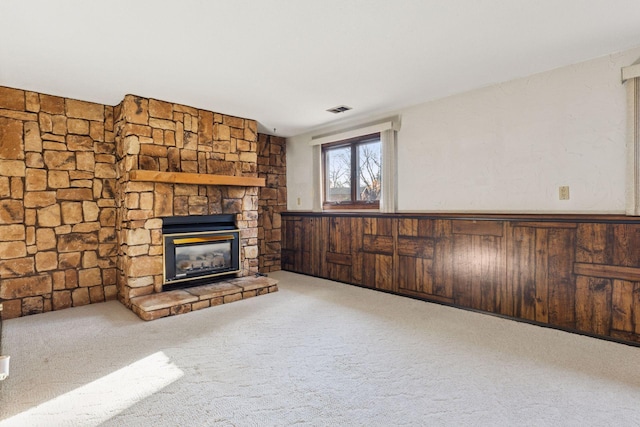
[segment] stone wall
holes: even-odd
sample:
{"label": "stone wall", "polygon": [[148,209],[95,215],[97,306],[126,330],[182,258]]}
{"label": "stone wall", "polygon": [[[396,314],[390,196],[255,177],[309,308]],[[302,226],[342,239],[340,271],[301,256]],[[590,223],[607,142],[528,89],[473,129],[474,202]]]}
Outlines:
{"label": "stone wall", "polygon": [[[118,298],[128,306],[130,298],[160,291],[162,287],[162,264],[161,217],[168,216],[234,213],[241,230],[243,276],[258,271],[260,261],[269,272],[278,266],[279,211],[286,196],[284,172],[284,139],[262,136],[260,174],[266,178],[268,187],[260,194],[267,199],[260,204],[258,188],[155,183],[129,181],[129,172],[135,169],[258,177],[258,135],[255,121],[156,100],[127,95],[121,103],[114,107],[8,88],[0,87],[0,301],[4,306],[2,318],[10,318]],[[259,240],[258,219],[259,204],[268,217],[260,228],[262,235]],[[258,258],[259,248],[266,250],[264,258]]]}
{"label": "stone wall", "polygon": [[258,226],[259,252],[259,272],[264,273],[280,270],[281,266],[281,212],[286,211],[287,205],[286,170],[286,139],[281,137],[259,134],[258,139],[258,175],[266,179],[266,186],[259,189]]}
{"label": "stone wall", "polygon": [[116,179],[112,107],[0,86],[0,301],[3,305],[2,318],[9,318],[103,301],[116,298],[116,223],[114,191]]}

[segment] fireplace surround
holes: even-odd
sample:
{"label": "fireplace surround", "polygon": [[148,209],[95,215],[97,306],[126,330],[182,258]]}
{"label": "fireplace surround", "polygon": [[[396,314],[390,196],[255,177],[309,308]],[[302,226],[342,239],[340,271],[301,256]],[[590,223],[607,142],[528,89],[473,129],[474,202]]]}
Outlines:
{"label": "fireplace surround", "polygon": [[[182,272],[173,271],[170,282],[165,271],[164,253],[166,226],[176,227],[181,220],[192,225],[201,223],[203,218],[221,214],[228,215],[230,225],[238,234],[239,265],[224,272],[241,277],[258,270],[258,189],[265,184],[263,179],[257,179],[257,123],[252,120],[218,114],[183,106],[127,95],[120,106],[114,107],[114,126],[118,179],[117,212],[116,227],[119,233],[118,276],[118,298],[130,308],[132,298],[164,292],[173,285],[184,284],[196,273],[208,273],[202,263],[185,267]],[[220,259],[213,254],[207,264],[217,264]],[[206,232],[196,228],[188,233]]]}

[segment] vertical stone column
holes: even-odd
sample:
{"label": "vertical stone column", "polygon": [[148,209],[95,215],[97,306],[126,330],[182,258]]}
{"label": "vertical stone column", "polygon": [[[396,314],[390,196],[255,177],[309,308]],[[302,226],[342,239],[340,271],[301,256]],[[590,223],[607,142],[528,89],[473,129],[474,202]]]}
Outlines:
{"label": "vertical stone column", "polygon": [[258,141],[258,175],[265,178],[266,186],[259,190],[258,229],[259,251],[259,270],[264,273],[281,269],[281,245],[282,241],[281,228],[281,213],[286,210],[287,204],[286,171],[286,139],[274,136],[259,134]]}
{"label": "vertical stone column", "polygon": [[[117,114],[116,127],[116,150],[118,161],[118,186],[116,199],[118,207],[118,288],[120,301],[129,307],[131,298],[161,291],[162,283],[162,216],[173,216],[173,192],[169,185],[129,181],[129,172],[144,166],[150,169],[157,169],[161,164],[167,167],[169,162],[168,149],[175,146],[175,123],[168,120],[173,118],[172,104],[165,103],[168,107],[159,111],[155,107],[154,114],[167,118],[159,118],[151,116],[149,99],[128,95],[115,110]],[[165,136],[168,141],[173,141],[174,145],[164,146]],[[163,126],[155,127],[151,124]]]}

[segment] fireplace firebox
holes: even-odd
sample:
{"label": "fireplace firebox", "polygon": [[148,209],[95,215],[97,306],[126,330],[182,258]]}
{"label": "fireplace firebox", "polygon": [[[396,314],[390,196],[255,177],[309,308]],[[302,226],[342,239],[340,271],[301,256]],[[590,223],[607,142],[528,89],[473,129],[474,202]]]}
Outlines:
{"label": "fireplace firebox", "polygon": [[163,229],[164,273],[163,290],[198,285],[208,283],[214,280],[236,275],[240,270],[240,246],[239,231],[235,223],[235,214],[223,214],[221,215],[168,217],[163,219]]}

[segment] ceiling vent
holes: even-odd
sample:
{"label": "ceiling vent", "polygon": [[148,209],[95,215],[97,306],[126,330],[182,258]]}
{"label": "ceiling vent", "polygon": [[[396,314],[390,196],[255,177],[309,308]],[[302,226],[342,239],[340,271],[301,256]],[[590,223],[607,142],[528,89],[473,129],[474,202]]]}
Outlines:
{"label": "ceiling vent", "polygon": [[352,109],[352,107],[349,107],[344,105],[340,105],[340,106],[335,107],[325,110],[327,111],[336,114],[344,112]]}

